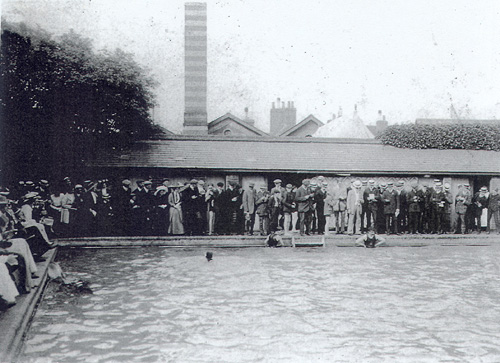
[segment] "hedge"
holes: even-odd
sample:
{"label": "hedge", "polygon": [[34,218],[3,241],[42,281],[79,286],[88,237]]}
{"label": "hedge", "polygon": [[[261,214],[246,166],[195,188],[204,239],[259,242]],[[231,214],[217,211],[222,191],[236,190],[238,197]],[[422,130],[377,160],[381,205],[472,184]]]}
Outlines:
{"label": "hedge", "polygon": [[457,149],[480,150],[489,150],[500,151],[500,126],[472,124],[432,125],[423,125],[409,124],[407,125],[395,125],[387,127],[387,129],[376,137],[384,144],[401,148],[422,149]]}

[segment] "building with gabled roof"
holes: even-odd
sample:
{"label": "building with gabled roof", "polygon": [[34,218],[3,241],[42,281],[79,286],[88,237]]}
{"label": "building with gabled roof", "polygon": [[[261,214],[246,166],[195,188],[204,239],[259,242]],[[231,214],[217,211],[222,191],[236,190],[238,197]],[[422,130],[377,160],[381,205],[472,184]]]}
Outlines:
{"label": "building with gabled roof", "polygon": [[261,130],[257,128],[252,124],[241,119],[235,116],[230,113],[227,113],[222,116],[212,121],[208,125],[208,135],[225,136],[269,136],[268,134]]}
{"label": "building with gabled roof", "polygon": [[320,127],[324,125],[324,123],[311,114],[300,122],[286,130],[279,135],[281,137],[309,137],[313,135],[318,129]]}

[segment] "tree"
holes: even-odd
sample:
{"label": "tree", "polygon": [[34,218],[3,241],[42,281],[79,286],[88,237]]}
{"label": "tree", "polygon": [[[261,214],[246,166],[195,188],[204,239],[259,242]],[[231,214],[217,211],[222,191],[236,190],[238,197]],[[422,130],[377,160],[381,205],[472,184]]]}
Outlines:
{"label": "tree", "polygon": [[96,152],[125,147],[136,140],[152,136],[156,131],[149,113],[154,104],[153,88],[156,82],[133,60],[133,56],[118,49],[113,52],[106,51],[94,52],[91,41],[71,31],[55,40],[45,31],[2,22],[0,111],[1,121],[0,129],[2,160],[2,176],[9,179],[32,175],[37,176],[60,175],[81,168],[86,160],[93,158]]}

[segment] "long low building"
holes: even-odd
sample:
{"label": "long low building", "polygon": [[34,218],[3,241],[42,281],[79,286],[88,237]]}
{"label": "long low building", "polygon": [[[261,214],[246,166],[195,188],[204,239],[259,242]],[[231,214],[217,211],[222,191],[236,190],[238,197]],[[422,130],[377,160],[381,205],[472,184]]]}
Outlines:
{"label": "long low building", "polygon": [[468,150],[404,149],[384,145],[376,140],[350,139],[285,138],[249,138],[202,136],[169,136],[162,139],[140,141],[128,150],[98,155],[94,160],[89,161],[88,165],[96,174],[104,176],[113,175],[128,177],[140,177],[167,178],[186,180],[192,177],[204,178],[211,181],[234,179],[244,186],[256,178],[263,183],[271,183],[276,177],[297,185],[302,178],[315,176],[320,174],[332,178],[374,178],[388,180],[417,178],[424,181],[429,178],[448,179],[454,187],[461,183],[469,182],[476,190],[484,185],[491,187],[500,187],[500,153],[492,151]]}

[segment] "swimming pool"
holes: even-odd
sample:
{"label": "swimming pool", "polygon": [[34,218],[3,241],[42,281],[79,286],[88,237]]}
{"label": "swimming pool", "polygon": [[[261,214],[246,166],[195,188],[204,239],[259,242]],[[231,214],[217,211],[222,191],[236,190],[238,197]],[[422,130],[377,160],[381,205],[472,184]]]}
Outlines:
{"label": "swimming pool", "polygon": [[338,362],[427,361],[500,362],[500,246],[485,247],[365,248],[284,248],[214,249],[214,260],[208,263],[205,257],[206,249],[173,249],[153,247],[125,249],[73,249],[60,252],[61,265],[66,272],[92,282],[93,294],[73,296],[54,292],[54,285],[47,293],[37,312],[27,337],[20,361],[69,362],[281,362],[334,361]]}

